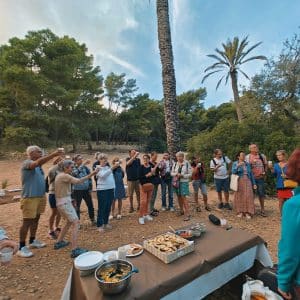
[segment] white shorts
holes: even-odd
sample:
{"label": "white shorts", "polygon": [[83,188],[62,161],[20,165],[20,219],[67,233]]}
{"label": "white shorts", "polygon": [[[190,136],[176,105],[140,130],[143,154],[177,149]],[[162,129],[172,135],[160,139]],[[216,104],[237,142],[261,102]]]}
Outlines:
{"label": "white shorts", "polygon": [[59,212],[63,218],[70,222],[74,222],[74,221],[78,220],[78,217],[75,209],[71,202],[68,202],[61,205],[58,205],[57,208]]}

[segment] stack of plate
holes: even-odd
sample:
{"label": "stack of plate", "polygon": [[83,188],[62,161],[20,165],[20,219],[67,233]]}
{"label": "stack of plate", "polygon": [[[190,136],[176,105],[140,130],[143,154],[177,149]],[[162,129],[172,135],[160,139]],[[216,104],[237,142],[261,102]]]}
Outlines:
{"label": "stack of plate", "polygon": [[102,252],[94,251],[90,251],[84,253],[80,255],[74,260],[74,264],[76,268],[80,270],[80,276],[87,276],[93,274],[97,267],[101,265],[104,261]]}

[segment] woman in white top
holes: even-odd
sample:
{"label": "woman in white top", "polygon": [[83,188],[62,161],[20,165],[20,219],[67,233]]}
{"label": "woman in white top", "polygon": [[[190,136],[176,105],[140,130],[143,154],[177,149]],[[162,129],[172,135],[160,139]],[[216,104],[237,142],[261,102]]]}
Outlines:
{"label": "woman in white top", "polygon": [[100,164],[96,166],[96,170],[98,171],[96,175],[97,181],[97,189],[98,209],[97,222],[98,232],[102,232],[106,229],[110,229],[112,228],[110,224],[108,224],[110,212],[112,204],[114,197],[115,181],[112,170],[108,163],[108,159],[107,155],[103,153],[99,153],[97,157]]}
{"label": "woman in white top", "polygon": [[77,247],[77,240],[78,228],[79,220],[75,209],[72,203],[71,192],[71,188],[72,184],[77,184],[81,183],[95,175],[96,171],[92,172],[88,175],[84,177],[80,178],[76,178],[70,175],[72,172],[74,164],[72,160],[63,160],[59,165],[59,170],[61,171],[55,178],[55,191],[56,205],[59,212],[62,217],[67,220],[67,222],[60,233],[57,241],[54,245],[55,250],[65,247],[70,243],[66,241],[65,242],[64,238],[68,230],[72,225],[72,246],[71,257],[74,258],[83,253],[87,251],[87,250]]}
{"label": "woman in white top", "polygon": [[186,221],[190,220],[191,216],[189,211],[189,207],[187,198],[185,197],[189,195],[189,180],[192,175],[192,171],[190,163],[186,160],[184,158],[184,152],[178,151],[176,155],[177,162],[173,164],[171,175],[173,178],[173,187],[178,198],[178,202],[180,207],[180,210],[179,215],[184,215],[184,221]]}

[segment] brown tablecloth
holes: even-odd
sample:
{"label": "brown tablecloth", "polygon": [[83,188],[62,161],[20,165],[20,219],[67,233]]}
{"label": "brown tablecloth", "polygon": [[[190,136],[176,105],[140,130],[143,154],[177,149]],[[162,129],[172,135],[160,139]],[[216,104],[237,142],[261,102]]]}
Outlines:
{"label": "brown tablecloth", "polygon": [[131,263],[139,269],[139,273],[132,276],[131,282],[127,290],[118,295],[112,296],[104,296],[99,288],[96,280],[93,275],[86,277],[80,277],[77,269],[73,268],[71,287],[71,300],[94,300],[98,299],[107,300],[123,300],[127,299],[152,300],[159,299],[168,294],[180,288],[203,274],[208,272],[217,266],[233,258],[246,250],[264,242],[259,236],[237,229],[226,230],[222,228],[207,223],[207,232],[199,238],[195,240],[195,251],[167,265],[151,254],[146,251],[140,256],[130,259]]}

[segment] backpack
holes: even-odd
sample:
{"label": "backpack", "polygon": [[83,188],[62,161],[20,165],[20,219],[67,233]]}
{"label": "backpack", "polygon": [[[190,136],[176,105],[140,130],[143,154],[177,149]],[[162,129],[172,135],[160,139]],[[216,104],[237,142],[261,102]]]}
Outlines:
{"label": "backpack", "polygon": [[[222,157],[225,164],[227,164],[225,156],[223,155]],[[217,166],[217,164],[214,158],[212,160],[215,166]]]}

